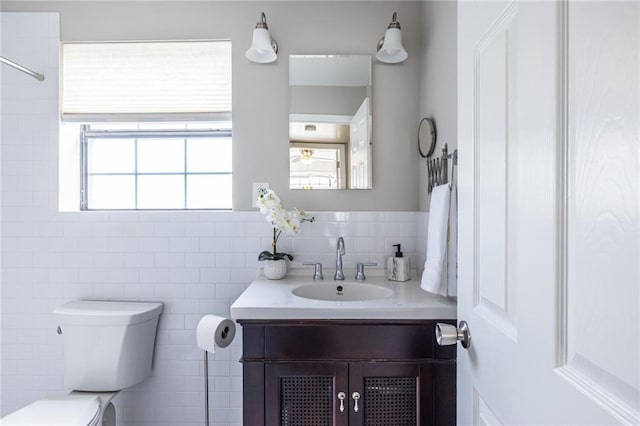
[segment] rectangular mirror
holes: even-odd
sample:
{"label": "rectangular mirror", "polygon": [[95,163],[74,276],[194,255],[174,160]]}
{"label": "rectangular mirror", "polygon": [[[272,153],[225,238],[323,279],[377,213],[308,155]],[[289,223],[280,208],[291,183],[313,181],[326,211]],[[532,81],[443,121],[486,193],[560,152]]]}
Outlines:
{"label": "rectangular mirror", "polygon": [[372,189],[372,161],[371,132],[372,124],[371,101],[371,57],[367,55],[289,55],[289,157],[291,189]]}

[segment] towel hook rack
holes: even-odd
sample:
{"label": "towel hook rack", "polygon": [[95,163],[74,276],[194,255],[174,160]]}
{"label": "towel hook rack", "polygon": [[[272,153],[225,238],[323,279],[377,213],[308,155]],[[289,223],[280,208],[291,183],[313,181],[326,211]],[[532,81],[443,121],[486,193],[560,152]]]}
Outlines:
{"label": "towel hook rack", "polygon": [[[450,155],[448,151],[448,146],[446,143],[442,150],[442,155],[437,158],[427,159],[428,190],[428,193],[431,193],[434,187],[440,185],[453,181],[454,169],[457,164],[457,148]],[[452,162],[451,173],[451,181],[449,180],[448,167],[448,161],[450,158]]]}

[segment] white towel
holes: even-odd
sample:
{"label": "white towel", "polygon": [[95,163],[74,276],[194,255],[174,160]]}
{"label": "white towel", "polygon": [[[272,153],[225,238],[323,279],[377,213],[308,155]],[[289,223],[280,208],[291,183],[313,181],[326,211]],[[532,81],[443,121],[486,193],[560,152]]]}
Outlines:
{"label": "white towel", "polygon": [[455,185],[452,184],[450,196],[449,221],[449,232],[448,241],[449,245],[447,261],[448,265],[448,272],[447,295],[453,297],[457,297],[457,189]]}
{"label": "white towel", "polygon": [[448,234],[449,212],[450,197],[451,193],[449,183],[435,187],[432,192],[429,216],[427,243],[427,249],[425,265],[421,283],[421,287],[425,290],[433,293],[447,295],[446,286],[446,279],[443,280],[443,276],[446,272],[447,242]]}
{"label": "white towel", "polygon": [[446,184],[435,188],[432,194],[428,228],[427,255],[421,285],[427,291],[445,296],[457,297],[457,190],[454,185],[450,186]]}

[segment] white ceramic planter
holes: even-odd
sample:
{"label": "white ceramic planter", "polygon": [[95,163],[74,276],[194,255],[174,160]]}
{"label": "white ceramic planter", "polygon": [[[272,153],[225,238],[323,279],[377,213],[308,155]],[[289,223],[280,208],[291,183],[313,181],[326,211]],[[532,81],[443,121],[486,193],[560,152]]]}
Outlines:
{"label": "white ceramic planter", "polygon": [[263,269],[264,275],[267,279],[276,280],[282,279],[286,276],[287,272],[287,264],[285,259],[278,260],[263,260]]}

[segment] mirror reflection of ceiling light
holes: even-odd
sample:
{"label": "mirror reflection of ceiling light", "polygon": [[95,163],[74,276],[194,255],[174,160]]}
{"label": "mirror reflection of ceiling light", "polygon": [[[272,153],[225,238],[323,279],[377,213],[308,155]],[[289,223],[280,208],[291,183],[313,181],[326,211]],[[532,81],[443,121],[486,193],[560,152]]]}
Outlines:
{"label": "mirror reflection of ceiling light", "polygon": [[314,151],[311,149],[301,149],[301,163],[308,165],[314,162],[312,156],[313,158]]}

